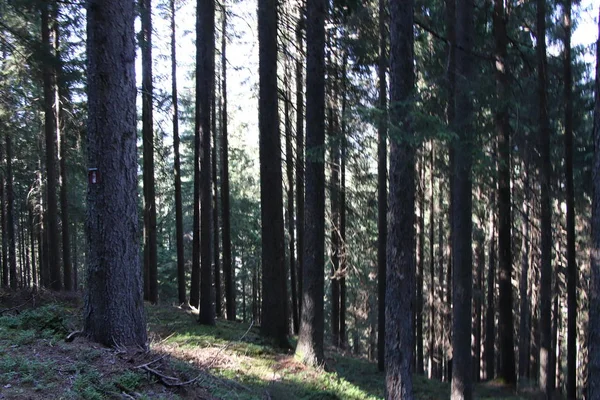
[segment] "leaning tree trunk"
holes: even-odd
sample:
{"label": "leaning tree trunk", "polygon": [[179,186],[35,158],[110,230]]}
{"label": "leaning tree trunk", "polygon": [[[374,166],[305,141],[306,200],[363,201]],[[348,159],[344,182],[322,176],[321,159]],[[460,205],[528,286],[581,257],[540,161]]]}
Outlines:
{"label": "leaning tree trunk", "polygon": [[595,100],[593,134],[594,145],[593,181],[592,228],[591,275],[589,293],[590,300],[589,311],[589,337],[588,341],[589,345],[588,366],[588,399],[595,399],[600,398],[600,15],[598,21],[598,39],[596,43],[596,65],[595,88]]}
{"label": "leaning tree trunk", "polygon": [[87,223],[87,289],[85,297],[84,328],[86,335],[96,342],[111,346],[129,346],[146,347],[147,338],[138,245],[137,172],[135,86],[135,34],[134,30],[135,2],[112,0],[88,0],[87,19],[88,122],[87,129],[89,173]]}
{"label": "leaning tree trunk", "polygon": [[323,335],[324,329],[324,230],[325,206],[324,147],[325,115],[325,19],[327,12],[327,6],[325,0],[307,0],[307,30],[306,34],[307,48],[306,109],[306,152],[311,155],[306,159],[305,176],[306,201],[304,211],[304,238],[302,267],[303,271],[302,299],[300,329],[296,354],[305,363],[311,365],[321,365],[324,361]]}
{"label": "leaning tree trunk", "polygon": [[413,22],[414,4],[412,0],[401,2],[392,0],[390,7],[390,123],[403,134],[390,141],[390,183],[388,220],[385,327],[385,347],[386,399],[414,399],[412,376],[413,332],[413,301],[415,294],[415,228],[415,154],[414,133],[412,123],[412,101],[414,89],[414,51]]}

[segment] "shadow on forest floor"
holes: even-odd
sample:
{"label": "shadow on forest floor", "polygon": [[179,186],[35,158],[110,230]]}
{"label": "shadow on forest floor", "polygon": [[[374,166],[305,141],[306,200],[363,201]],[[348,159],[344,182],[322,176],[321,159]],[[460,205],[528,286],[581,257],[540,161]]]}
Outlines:
{"label": "shadow on forest floor", "polygon": [[[275,349],[260,336],[258,327],[219,319],[214,327],[201,326],[197,322],[197,311],[170,306],[147,306],[150,351],[108,349],[79,337],[68,343],[64,340],[67,335],[81,327],[82,301],[79,295],[23,291],[16,292],[0,290],[0,399],[109,399],[201,399],[366,400],[383,398],[384,375],[378,371],[375,363],[331,350],[327,355],[327,371],[306,367],[296,360],[292,352]],[[420,399],[448,399],[450,393],[449,384],[415,376],[415,398]],[[497,383],[476,385],[475,399],[533,399],[533,395],[519,397]]]}

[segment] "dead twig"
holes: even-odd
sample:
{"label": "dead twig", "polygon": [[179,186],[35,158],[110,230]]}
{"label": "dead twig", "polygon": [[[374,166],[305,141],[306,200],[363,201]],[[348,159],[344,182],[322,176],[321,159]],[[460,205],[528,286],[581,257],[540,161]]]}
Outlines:
{"label": "dead twig", "polygon": [[160,357],[150,362],[134,367],[134,369],[142,369],[145,367],[147,367],[160,361],[166,357],[166,354],[165,354]]}
{"label": "dead twig", "polygon": [[35,296],[36,295],[32,295],[28,300],[21,304],[11,308],[0,310],[0,315],[1,315],[8,312],[13,311],[25,306],[27,304],[33,300],[34,300]]}

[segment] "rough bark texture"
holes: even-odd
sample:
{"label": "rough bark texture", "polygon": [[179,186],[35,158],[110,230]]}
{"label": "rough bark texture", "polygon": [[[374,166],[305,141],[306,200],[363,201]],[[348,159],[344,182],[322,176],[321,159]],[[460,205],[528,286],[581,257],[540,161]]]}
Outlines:
{"label": "rough bark texture", "polygon": [[457,138],[453,144],[454,150],[452,193],[452,219],[453,295],[453,354],[451,399],[456,400],[463,399],[468,400],[472,399],[471,326],[472,284],[472,259],[471,242],[472,222],[471,218],[472,210],[472,182],[471,178],[472,152],[472,109],[471,88],[473,77],[473,62],[471,51],[474,36],[473,5],[472,0],[456,0],[456,70],[455,127]]}
{"label": "rough bark texture", "polygon": [[417,188],[419,214],[418,219],[418,235],[417,258],[416,285],[416,308],[415,312],[416,326],[415,334],[416,346],[416,353],[415,357],[416,365],[416,374],[424,375],[424,345],[423,322],[424,300],[424,278],[425,220],[425,188],[424,179],[425,175],[424,170],[425,169],[422,154],[418,165],[419,174],[418,189]]}
{"label": "rough bark texture", "polygon": [[156,218],[155,183],[154,172],[154,145],[153,112],[152,43],[152,17],[151,0],[139,0],[141,20],[141,28],[140,43],[142,59],[142,130],[143,152],[143,184],[144,206],[144,261],[145,265],[144,270],[148,284],[147,290],[144,294],[145,299],[153,303],[158,303],[157,249]]}
{"label": "rough bark texture", "polygon": [[[47,238],[49,242],[48,249],[48,262],[50,274],[50,287],[54,290],[62,290],[61,270],[58,253],[59,246],[58,241],[59,236],[58,223],[58,209],[56,191],[57,180],[56,173],[56,155],[55,151],[56,141],[56,119],[54,111],[54,96],[53,85],[55,81],[51,62],[45,62],[42,73],[43,79],[45,148],[46,152],[46,175],[47,183],[46,188],[47,206],[46,221],[48,234]],[[47,57],[50,57],[51,51],[49,5],[46,1],[41,7],[41,15],[42,41]],[[11,239],[9,231],[9,252],[14,250],[14,231]],[[9,229],[14,226],[14,220],[11,224],[12,212],[9,200]],[[12,193],[8,191],[6,196],[11,197]],[[13,287],[13,281],[10,286]]]}
{"label": "rough bark texture", "polygon": [[346,288],[347,264],[346,259],[347,255],[346,240],[346,125],[344,115],[346,115],[346,89],[347,59],[345,58],[343,63],[342,78],[342,105],[341,114],[342,116],[340,144],[341,148],[340,204],[340,239],[341,243],[340,250],[340,306],[339,325],[340,347],[345,349],[347,340],[346,325]]}
{"label": "rough bark texture", "polygon": [[180,305],[187,303],[186,293],[184,247],[183,230],[183,214],[181,184],[181,169],[180,152],[179,147],[180,143],[179,130],[179,117],[178,98],[176,48],[175,0],[169,0],[170,10],[171,44],[171,66],[172,88],[173,116],[173,137],[174,159],[175,208],[176,214],[176,237],[177,267],[178,301]]}
{"label": "rough bark texture", "polygon": [[277,64],[277,0],[258,0],[259,53],[259,128],[261,192],[262,245],[262,285],[263,289],[262,308],[261,333],[283,347],[289,346],[287,337],[288,333],[287,306],[287,285],[285,264],[283,207],[280,135],[278,113],[273,111],[278,109]]}
{"label": "rough bark texture", "polygon": [[292,139],[291,100],[291,90],[289,90],[289,67],[286,62],[285,82],[284,85],[286,92],[284,103],[285,127],[286,166],[287,189],[287,204],[286,209],[288,226],[287,226],[289,242],[289,265],[292,306],[291,304],[293,332],[297,332],[299,328],[298,299],[297,284],[297,274],[295,256],[294,205],[294,160]]}
{"label": "rough bark texture", "polygon": [[233,321],[236,319],[236,310],[235,271],[232,265],[231,236],[230,207],[229,170],[228,143],[227,84],[227,61],[226,52],[227,34],[227,25],[226,12],[224,12],[222,23],[221,59],[222,73],[221,91],[222,99],[221,142],[221,193],[222,227],[223,263],[223,269],[225,288],[226,316],[228,320]]}
{"label": "rough bark texture", "polygon": [[[296,28],[296,44],[298,51],[296,58],[296,130],[296,209],[297,214],[296,221],[298,258],[297,261],[298,293],[300,297],[298,303],[298,308],[299,318],[301,318],[303,289],[304,241],[304,102],[303,87],[304,83],[303,74],[303,25],[304,17],[302,7],[299,11],[300,14]],[[298,326],[298,330],[294,332],[296,335],[300,331]]]}
{"label": "rough bark texture", "polygon": [[[12,151],[12,140],[11,135],[7,133],[5,137],[6,141],[6,226],[6,232],[8,252],[8,260],[10,276],[10,287],[13,289],[17,288],[18,283],[17,274],[16,251],[15,231],[14,210],[13,172],[12,167],[12,160],[13,156]],[[60,269],[56,278],[59,282],[54,284],[50,287],[56,290],[60,289]]]}
{"label": "rough bark texture", "polygon": [[539,151],[540,156],[539,171],[541,190],[540,196],[541,210],[541,260],[540,283],[540,354],[539,377],[539,387],[549,398],[554,388],[554,370],[552,360],[552,326],[551,322],[552,288],[552,249],[551,184],[550,135],[550,131],[547,104],[547,67],[546,44],[546,0],[537,0],[537,35],[538,89]]}
{"label": "rough bark texture", "polygon": [[565,162],[565,177],[567,216],[566,214],[567,240],[567,305],[568,309],[567,334],[567,399],[576,399],[577,393],[577,301],[577,284],[578,276],[576,259],[575,214],[573,172],[573,115],[572,92],[571,49],[571,0],[565,0],[563,5],[564,9],[563,23],[564,27],[564,80],[565,132],[564,138]]}
{"label": "rough bark texture", "polygon": [[595,94],[594,123],[593,133],[594,147],[593,180],[592,225],[591,274],[589,292],[590,299],[589,312],[589,334],[588,341],[589,345],[588,364],[588,399],[600,399],[600,15],[598,21],[598,39],[596,43],[596,61]]}
{"label": "rough bark texture", "polygon": [[530,228],[530,194],[529,165],[528,156],[525,155],[524,163],[523,182],[523,186],[525,198],[523,206],[523,222],[521,266],[521,276],[519,282],[520,303],[519,310],[520,319],[519,326],[519,378],[530,378],[529,368],[531,327],[530,314],[530,300],[528,295],[529,281],[529,271],[530,243],[531,239]]}
{"label": "rough bark texture", "polygon": [[88,108],[88,164],[90,168],[97,168],[98,180],[88,185],[87,238],[87,289],[85,297],[84,328],[86,335],[96,342],[111,346],[134,346],[145,347],[147,339],[138,244],[137,181],[136,117],[134,3],[114,0],[89,0],[87,4]]}
{"label": "rough bark texture", "polygon": [[[495,317],[495,301],[496,261],[496,220],[495,213],[491,213],[490,220],[489,257],[486,290],[486,306],[485,329],[484,355],[485,371],[485,379],[490,380],[494,379],[495,373],[495,338],[496,334]],[[493,193],[491,202],[492,208],[495,204],[495,197]]]}
{"label": "rough bark texture", "polygon": [[63,73],[61,56],[60,52],[59,25],[58,21],[59,5],[55,1],[52,5],[52,24],[51,28],[52,36],[52,51],[55,58],[54,65],[54,73],[55,79],[53,91],[54,91],[54,112],[56,123],[56,135],[58,147],[59,167],[59,191],[61,210],[61,236],[64,289],[70,292],[73,288],[73,266],[71,258],[70,231],[70,217],[68,189],[67,167],[66,163],[67,153],[67,131],[64,126],[62,104],[62,86],[61,82]]}
{"label": "rough bark texture", "polygon": [[324,163],[325,65],[324,59],[326,2],[322,0],[307,0],[307,38],[306,117],[307,124],[306,141],[305,191],[306,190],[304,223],[305,229],[303,252],[303,279],[300,329],[296,354],[305,363],[311,365],[319,365],[324,363],[323,335],[324,327],[324,220],[325,216],[324,209],[325,201],[324,186]]}
{"label": "rough bark texture", "polygon": [[434,178],[434,158],[434,145],[432,141],[429,157],[430,170],[429,183],[430,197],[429,234],[429,274],[430,278],[429,307],[429,344],[428,348],[429,352],[429,378],[432,379],[435,375],[435,371],[437,368],[435,356],[435,273],[434,269],[435,263],[434,249],[435,227],[435,212],[434,189],[435,185]]}
{"label": "rough bark texture", "polygon": [[215,316],[212,269],[211,244],[212,187],[211,176],[211,101],[214,91],[215,15],[215,5],[214,0],[197,0],[196,52],[196,102],[197,124],[195,129],[200,139],[200,189],[200,213],[201,231],[194,231],[194,236],[200,238],[200,286],[199,323],[209,325],[215,325]]}
{"label": "rough bark texture", "polygon": [[378,244],[377,252],[378,272],[378,367],[379,371],[384,371],[385,343],[385,303],[386,281],[386,253],[387,231],[387,137],[387,128],[388,124],[387,115],[387,83],[386,74],[388,65],[386,55],[387,51],[386,0],[379,0],[379,26],[380,44],[379,42],[380,56],[378,68],[379,92],[379,106],[381,114],[378,126]]}
{"label": "rough bark texture", "polygon": [[413,22],[414,4],[412,0],[406,1],[391,1],[390,7],[390,121],[393,131],[390,132],[390,180],[387,249],[387,274],[385,324],[385,347],[386,399],[414,399],[412,377],[413,329],[412,321],[414,308],[415,284],[415,160],[416,162],[411,112],[414,93],[414,55]]}
{"label": "rough bark texture", "polygon": [[[340,289],[339,284],[339,253],[340,249],[339,226],[339,163],[340,159],[339,154],[339,146],[333,106],[332,103],[329,108],[329,114],[328,123],[331,147],[330,154],[331,158],[330,167],[330,182],[329,186],[330,192],[331,220],[331,231],[330,235],[331,245],[331,256],[332,266],[330,279],[331,281],[331,328],[332,342],[335,347],[339,346],[339,314],[340,310],[339,293]],[[333,99],[336,94],[329,94]]]}
{"label": "rough bark texture", "polygon": [[508,38],[506,31],[507,17],[504,8],[504,0],[494,0],[493,24],[495,41],[495,68],[497,105],[495,112],[495,121],[498,144],[498,255],[499,267],[499,291],[498,308],[499,312],[498,329],[500,361],[498,376],[509,386],[516,386],[516,379],[513,330],[513,314],[512,310],[513,302],[511,277],[512,273],[512,237],[511,178],[511,129],[509,119],[508,100],[509,88],[506,59]]}

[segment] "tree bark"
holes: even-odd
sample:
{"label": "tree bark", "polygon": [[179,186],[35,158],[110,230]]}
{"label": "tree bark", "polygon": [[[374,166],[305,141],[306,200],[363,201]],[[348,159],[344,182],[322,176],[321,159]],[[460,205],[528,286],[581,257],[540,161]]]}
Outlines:
{"label": "tree bark", "polygon": [[434,144],[431,140],[430,147],[429,161],[430,167],[429,185],[430,191],[430,196],[429,235],[429,268],[430,282],[429,305],[429,379],[433,379],[437,368],[436,362],[435,337],[435,327],[436,323],[435,318],[435,262],[434,249],[435,227],[435,207],[434,190],[435,186],[434,175],[434,162],[435,158],[434,153]]}
{"label": "tree bark", "polygon": [[228,144],[227,86],[227,59],[226,55],[227,29],[227,10],[224,4],[222,27],[221,55],[222,77],[221,94],[223,99],[222,108],[221,133],[221,198],[222,220],[223,266],[225,289],[226,312],[228,320],[235,321],[236,318],[235,271],[232,265],[231,247],[230,208],[229,169]]}
{"label": "tree bark", "polygon": [[[217,118],[220,119],[221,111],[221,101],[219,98],[219,109],[217,112],[216,95],[216,90],[212,97],[211,114],[211,125],[213,141],[211,159],[211,174],[212,186],[211,190],[212,212],[211,218],[212,224],[213,266],[215,297],[215,307],[216,317],[222,318],[222,299],[221,282],[219,230],[219,213],[218,190],[218,183],[217,179],[218,173],[218,164],[217,155],[218,149]],[[215,74],[215,89],[219,78],[215,72]]]}
{"label": "tree bark", "polygon": [[147,290],[144,294],[145,299],[154,304],[158,302],[157,250],[156,217],[155,185],[154,170],[154,141],[153,118],[153,103],[152,40],[152,15],[151,0],[139,0],[141,20],[141,28],[140,43],[142,59],[142,130],[143,152],[143,184],[144,206],[144,258],[146,278],[148,285]]}
{"label": "tree bark", "polygon": [[598,38],[596,44],[595,96],[593,135],[594,145],[593,178],[592,221],[592,240],[590,285],[589,290],[589,336],[588,341],[589,345],[588,364],[588,385],[587,392],[589,400],[600,398],[600,14],[598,21]]}
{"label": "tree bark", "polygon": [[[10,276],[10,285],[11,289],[16,289],[18,284],[17,273],[16,250],[15,230],[14,211],[13,171],[12,170],[12,140],[11,135],[7,133],[5,136],[6,142],[6,218],[6,230],[8,253],[8,260]],[[55,283],[52,288],[56,290],[60,289],[60,270],[57,277],[58,281],[58,284]]]}
{"label": "tree bark", "polygon": [[495,112],[495,122],[498,141],[498,250],[499,272],[499,294],[498,305],[499,313],[498,328],[500,363],[498,375],[508,386],[516,387],[516,379],[513,330],[513,314],[512,310],[513,302],[511,276],[512,278],[512,231],[511,184],[511,131],[508,106],[509,85],[507,71],[508,66],[506,62],[508,37],[506,32],[507,16],[505,12],[503,0],[495,0],[493,18],[495,42],[495,65],[497,106]]}
{"label": "tree bark", "polygon": [[292,140],[291,103],[291,90],[289,90],[289,68],[286,61],[285,82],[284,81],[285,92],[284,107],[285,125],[286,168],[287,188],[287,213],[289,245],[289,266],[291,290],[292,310],[292,318],[293,332],[297,332],[299,328],[298,301],[297,282],[297,274],[295,258],[295,243],[294,220],[294,160]]}
{"label": "tree bark", "polygon": [[[297,261],[298,293],[300,297],[298,303],[298,311],[300,320],[302,311],[303,281],[304,250],[304,102],[303,87],[304,83],[303,72],[303,41],[304,9],[300,7],[299,12],[299,16],[295,32],[297,49],[295,70],[296,76],[296,167],[295,171],[296,175],[296,208],[297,216],[296,220],[298,259]],[[299,326],[298,330],[293,333],[299,334]]]}
{"label": "tree bark", "polygon": [[385,327],[385,349],[386,399],[414,399],[412,376],[413,330],[412,322],[415,285],[415,211],[415,158],[414,132],[412,124],[412,107],[415,81],[414,70],[414,49],[413,24],[414,4],[412,0],[402,1],[390,1],[390,124],[393,128],[390,143],[390,180],[387,247],[387,257]]}
{"label": "tree bark", "polygon": [[71,258],[70,231],[70,213],[68,189],[68,184],[66,160],[67,156],[67,133],[63,123],[62,98],[62,79],[63,71],[60,50],[60,42],[58,18],[59,6],[55,1],[52,5],[52,24],[51,29],[53,58],[55,58],[54,63],[54,110],[56,134],[56,139],[58,147],[59,167],[59,192],[61,209],[62,245],[62,256],[64,288],[67,292],[73,290],[73,267]]}
{"label": "tree bark", "polygon": [[[490,216],[489,249],[489,253],[486,296],[486,309],[485,332],[484,353],[485,369],[486,373],[485,376],[486,380],[492,380],[495,376],[495,335],[496,337],[495,301],[496,261],[496,215],[493,211]],[[492,208],[495,204],[495,184],[494,182],[491,202]]]}
{"label": "tree bark", "polygon": [[177,75],[176,41],[175,6],[175,0],[169,0],[170,10],[171,44],[171,66],[172,88],[173,116],[173,137],[174,159],[175,208],[176,214],[176,240],[177,262],[178,301],[180,305],[187,303],[186,293],[185,270],[184,242],[183,235],[183,212],[182,201],[181,178],[181,172],[180,149],[178,96]]}
{"label": "tree bark", "polygon": [[529,367],[530,351],[531,347],[530,342],[531,328],[530,313],[530,300],[528,295],[529,281],[529,272],[530,242],[532,240],[530,232],[530,195],[529,162],[527,154],[525,154],[523,180],[523,185],[525,196],[523,207],[523,226],[524,232],[522,232],[521,276],[519,281],[520,303],[519,342],[519,378],[530,378]]}
{"label": "tree bark", "polygon": [[379,45],[380,55],[378,67],[379,97],[380,118],[378,122],[378,245],[377,252],[378,274],[378,370],[384,371],[385,343],[385,303],[386,281],[386,253],[387,231],[387,128],[388,124],[387,117],[387,86],[386,73],[388,65],[386,55],[387,49],[386,0],[379,0]]}
{"label": "tree bark", "polygon": [[[46,155],[46,174],[47,184],[46,188],[47,202],[46,222],[48,234],[48,263],[50,275],[50,287],[54,290],[62,290],[61,269],[58,254],[58,242],[59,234],[57,221],[58,213],[56,190],[57,179],[56,174],[56,156],[55,152],[56,140],[56,116],[54,112],[54,94],[53,87],[55,79],[51,62],[45,62],[42,73],[43,79],[44,113],[44,124]],[[49,4],[46,2],[41,5],[41,13],[42,41],[47,57],[51,57],[51,46]],[[9,254],[11,247],[14,254],[14,235],[9,235]],[[9,230],[12,224],[14,231],[14,221],[10,222],[12,215],[11,206],[9,201]],[[10,191],[7,196],[12,197]]]}
{"label": "tree bark", "polygon": [[299,336],[296,354],[305,363],[311,365],[321,365],[324,361],[323,339],[324,323],[324,212],[325,198],[324,169],[325,71],[324,53],[325,43],[325,19],[327,12],[327,3],[323,0],[307,0],[307,26],[306,39],[307,43],[306,116],[307,123],[306,140],[306,151],[307,155],[305,171],[306,199],[304,219],[305,235],[303,245],[303,280],[301,318]]}
{"label": "tree bark", "polygon": [[262,239],[262,285],[263,289],[261,333],[283,347],[288,347],[287,292],[287,285],[285,265],[285,255],[282,186],[281,155],[278,109],[277,58],[277,29],[278,17],[276,0],[258,0],[259,53],[259,130],[261,201]]}
{"label": "tree bark", "polygon": [[539,151],[540,157],[539,170],[541,190],[540,196],[541,210],[541,261],[540,284],[540,354],[539,387],[549,398],[554,390],[554,369],[552,365],[552,342],[551,338],[552,328],[551,320],[552,292],[552,235],[551,186],[550,133],[547,98],[547,78],[546,33],[546,0],[537,0],[537,60],[538,64],[539,136]]}
{"label": "tree bark", "polygon": [[578,275],[576,259],[575,214],[573,172],[573,119],[571,53],[571,0],[565,0],[563,4],[564,11],[563,25],[564,31],[564,83],[565,129],[564,143],[565,149],[565,176],[567,216],[566,215],[567,239],[567,306],[568,310],[567,333],[567,399],[576,399],[577,395],[577,307],[577,287]]}
{"label": "tree bark", "polygon": [[[87,235],[87,289],[85,297],[84,328],[86,335],[95,341],[110,346],[131,346],[146,347],[147,338],[138,245],[136,117],[135,98],[135,34],[134,30],[135,2],[123,2],[115,0],[89,0],[87,4],[87,19],[88,45],[87,49],[88,95],[88,165],[96,171],[91,170],[88,188]],[[95,183],[91,177],[95,171]]]}
{"label": "tree bark", "polygon": [[415,332],[416,346],[416,374],[424,375],[424,341],[423,322],[424,300],[424,276],[425,222],[425,213],[424,209],[425,205],[425,176],[424,157],[420,154],[418,165],[419,176],[418,181],[418,190],[417,188],[419,214],[418,219],[418,233],[417,260],[416,285],[416,328]]}
{"label": "tree bark", "polygon": [[200,241],[200,290],[199,323],[205,325],[215,325],[215,318],[211,248],[211,228],[212,200],[211,191],[211,101],[214,91],[215,15],[215,5],[214,0],[197,0],[196,51],[196,123],[196,131],[200,140],[198,152],[200,159],[200,216],[201,230],[193,233]]}

